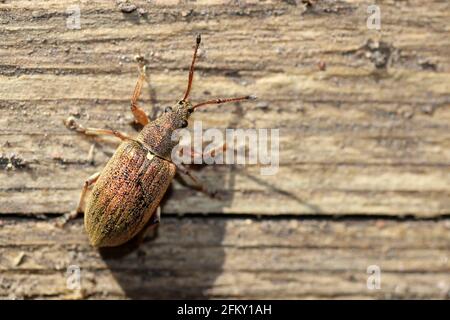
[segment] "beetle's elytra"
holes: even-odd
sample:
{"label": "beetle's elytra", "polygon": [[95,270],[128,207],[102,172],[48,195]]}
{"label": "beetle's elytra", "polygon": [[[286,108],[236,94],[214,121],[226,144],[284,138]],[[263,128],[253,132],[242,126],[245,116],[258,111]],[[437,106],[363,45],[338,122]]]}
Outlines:
{"label": "beetle's elytra", "polygon": [[[177,129],[186,127],[191,113],[199,106],[251,99],[252,95],[235,98],[210,100],[194,105],[188,100],[191,89],[196,58],[201,39],[199,34],[196,40],[196,45],[189,73],[188,84],[184,96],[171,107],[166,108],[166,112],[158,118],[151,121],[137,103],[145,78],[145,64],[143,59],[139,57],[140,74],[131,101],[131,109],[136,121],[144,127],[135,139],[124,134],[113,130],[90,128],[85,128],[77,123],[72,117],[66,120],[65,124],[68,128],[87,135],[112,135],[120,138],[122,142],[103,170],[93,175],[86,180],[77,209],[69,217],[73,217],[84,211],[85,215],[84,220],[87,233],[91,244],[97,247],[107,247],[121,245],[139,234],[143,235],[146,229],[156,226],[159,222],[159,204],[171,182],[177,170],[191,178],[197,188],[202,191],[208,192],[183,165],[172,162],[170,158],[172,150],[179,142],[172,141],[172,133]],[[87,196],[88,188],[93,185],[92,192]]]}

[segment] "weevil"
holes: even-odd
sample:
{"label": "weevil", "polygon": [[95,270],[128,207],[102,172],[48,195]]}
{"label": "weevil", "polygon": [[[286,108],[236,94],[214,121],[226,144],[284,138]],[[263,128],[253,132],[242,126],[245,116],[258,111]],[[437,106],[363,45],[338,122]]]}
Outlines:
{"label": "weevil", "polygon": [[[154,120],[150,120],[144,110],[137,104],[146,76],[145,61],[142,57],[138,59],[140,73],[131,100],[131,111],[134,116],[135,121],[144,127],[135,138],[115,130],[92,128],[86,128],[76,122],[73,117],[69,117],[64,123],[70,129],[86,135],[110,135],[122,139],[121,143],[102,171],[94,174],[85,181],[77,208],[63,222],[84,212],[84,223],[91,245],[98,247],[109,247],[121,245],[135,237],[145,234],[146,230],[153,228],[158,225],[160,218],[160,209],[159,205],[177,171],[190,178],[197,189],[206,193],[212,195],[183,164],[176,163],[171,160],[171,153],[180,141],[172,141],[172,135],[175,130],[186,127],[190,116],[196,109],[202,106],[247,100],[255,97],[245,96],[234,98],[209,100],[193,105],[189,99],[193,81],[194,68],[201,39],[199,34],[196,39],[195,49],[189,71],[187,88],[182,99],[177,101],[173,106],[167,107],[164,113]],[[92,187],[91,193],[87,192]]]}

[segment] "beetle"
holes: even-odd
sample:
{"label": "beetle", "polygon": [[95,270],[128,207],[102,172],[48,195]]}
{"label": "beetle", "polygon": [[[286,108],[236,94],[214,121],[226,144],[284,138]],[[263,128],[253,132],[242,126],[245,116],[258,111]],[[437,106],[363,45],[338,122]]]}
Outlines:
{"label": "beetle", "polygon": [[[69,220],[84,212],[84,223],[91,245],[95,247],[107,247],[118,246],[127,242],[136,236],[145,234],[146,230],[153,228],[159,224],[160,216],[159,204],[167,190],[177,170],[191,179],[197,189],[213,196],[186,167],[179,163],[173,162],[170,157],[172,150],[180,141],[172,141],[172,135],[176,129],[187,127],[190,115],[201,106],[254,99],[253,95],[234,98],[209,100],[193,105],[188,98],[191,91],[197,54],[201,41],[202,36],[198,35],[190,68],[187,87],[182,99],[166,109],[164,114],[152,121],[147,116],[145,112],[137,103],[146,77],[145,61],[142,57],[138,56],[137,60],[139,64],[139,76],[131,100],[131,111],[134,115],[135,121],[143,126],[139,134],[134,138],[118,131],[106,129],[86,128],[76,122],[72,116],[63,122],[68,128],[86,135],[110,135],[122,139],[121,143],[102,171],[94,174],[85,181],[77,208],[64,218],[63,224]],[[89,195],[87,191],[92,187]]]}

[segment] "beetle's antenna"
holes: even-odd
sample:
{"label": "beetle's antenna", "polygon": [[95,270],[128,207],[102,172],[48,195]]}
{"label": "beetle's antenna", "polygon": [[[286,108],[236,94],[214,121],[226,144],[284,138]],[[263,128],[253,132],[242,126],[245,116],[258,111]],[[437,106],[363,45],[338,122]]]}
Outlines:
{"label": "beetle's antenna", "polygon": [[202,35],[198,34],[196,40],[196,44],[194,53],[189,73],[188,86],[185,93],[183,100],[184,102],[188,98],[192,85],[193,78],[194,72],[194,67],[197,56],[197,52],[201,41],[201,36]]}
{"label": "beetle's antenna", "polygon": [[201,106],[215,104],[220,104],[229,102],[233,102],[245,100],[251,100],[256,99],[256,96],[250,95],[248,96],[239,97],[235,98],[217,99],[210,100],[194,105],[191,109],[193,110]]}

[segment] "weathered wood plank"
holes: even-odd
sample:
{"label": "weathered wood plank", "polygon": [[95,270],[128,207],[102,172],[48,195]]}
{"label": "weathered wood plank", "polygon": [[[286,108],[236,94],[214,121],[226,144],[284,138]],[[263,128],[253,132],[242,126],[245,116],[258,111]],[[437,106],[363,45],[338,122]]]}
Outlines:
{"label": "weathered wood plank", "polygon": [[[195,114],[195,119],[203,121],[204,127],[280,128],[280,172],[274,177],[259,176],[255,167],[234,173],[228,169],[204,170],[199,173],[225,190],[226,202],[216,202],[197,195],[182,207],[176,202],[190,192],[175,186],[173,197],[168,200],[165,212],[182,213],[189,202],[191,212],[279,214],[372,214],[434,216],[449,213],[450,163],[450,41],[448,36],[449,4],[441,1],[429,1],[425,12],[419,0],[401,4],[381,0],[382,28],[379,32],[366,29],[367,1],[320,1],[309,7],[279,1],[247,2],[235,6],[226,1],[199,1],[189,4],[136,1],[136,5],[148,11],[146,16],[122,13],[114,2],[81,1],[81,30],[71,30],[66,27],[68,3],[57,1],[36,2],[4,1],[0,6],[0,27],[2,38],[0,45],[0,213],[35,214],[69,212],[78,198],[77,188],[88,174],[101,168],[113,150],[113,144],[104,147],[97,141],[93,167],[86,164],[92,141],[66,131],[61,121],[71,114],[80,118],[80,122],[93,127],[110,127],[132,133],[128,103],[136,78],[136,67],[131,57],[140,50],[148,56],[151,87],[145,91],[141,102],[151,114],[151,105],[159,110],[179,97],[185,86],[194,33],[201,32],[204,37],[192,97],[196,101],[209,97],[255,93],[259,98],[258,102],[212,109]],[[12,153],[27,164],[26,168],[4,172]],[[327,64],[324,71],[317,67],[319,61]]]}
{"label": "weathered wood plank", "polygon": [[[449,32],[450,4],[444,1],[428,1],[426,11],[419,0],[403,2],[378,1],[382,15],[381,31],[366,29],[367,6],[374,1],[314,1],[312,6],[290,1],[253,1],[203,0],[185,4],[174,1],[132,1],[148,14],[123,14],[114,1],[79,1],[81,12],[81,30],[71,30],[66,27],[67,7],[73,3],[58,1],[0,1],[0,298],[374,298],[449,298],[449,227],[450,189],[450,43]],[[132,134],[129,99],[137,77],[133,56],[140,50],[149,60],[150,88],[146,88],[140,103],[152,116],[180,97],[185,87],[194,35],[200,32],[204,36],[192,96],[195,101],[218,96],[257,94],[257,102],[198,111],[192,116],[207,128],[280,128],[280,168],[276,176],[260,176],[258,167],[211,166],[197,171],[198,175],[223,193],[223,201],[211,200],[175,182],[163,206],[165,218],[158,238],[133,251],[99,252],[89,247],[80,219],[61,230],[53,227],[53,220],[37,220],[44,214],[62,214],[74,209],[84,178],[101,169],[114,150],[115,142],[107,139],[87,139],[66,130],[61,121],[71,115],[87,126],[115,128]],[[66,288],[66,268],[75,263],[82,269],[82,293]],[[382,272],[382,290],[367,290],[367,266],[379,265]],[[175,218],[172,214],[215,213],[214,217]],[[368,219],[329,219],[329,215],[367,215]],[[268,220],[233,218],[235,214],[266,215]],[[396,220],[405,214],[437,220]],[[391,215],[393,220],[371,219],[370,215]],[[280,214],[291,215],[292,219],[267,217]],[[313,215],[304,221],[298,215]],[[96,152],[88,156],[93,144]]]}
{"label": "weathered wood plank", "polygon": [[[198,218],[164,218],[156,240],[145,242],[138,250],[122,249],[100,253],[89,246],[80,219],[68,225],[66,231],[54,227],[51,221],[38,221],[10,218],[1,220],[0,239],[0,297],[32,298],[47,297],[59,298],[82,297],[66,288],[66,268],[70,265],[80,265],[84,297],[123,298],[217,298],[221,297],[254,298],[449,298],[450,246],[450,225],[448,220],[434,221],[353,220],[278,219],[273,220]],[[368,290],[366,284],[368,275],[366,271],[369,265],[378,265],[381,269],[381,290]]]}
{"label": "weathered wood plank", "polygon": [[[352,214],[377,214],[431,216],[438,214],[448,214],[450,206],[450,193],[447,189],[450,182],[450,172],[447,167],[403,166],[390,167],[343,165],[330,166],[307,164],[303,165],[281,166],[275,176],[261,176],[258,167],[245,167],[238,169],[228,166],[211,166],[198,171],[198,176],[211,187],[221,192],[223,199],[219,200],[208,198],[175,182],[162,212],[179,214],[220,212],[229,213],[254,213],[268,215],[275,214],[335,214],[339,215]],[[35,171],[27,169],[13,172],[6,171],[0,172],[0,195],[3,199],[1,212],[18,214],[23,213],[47,214],[51,213],[60,214],[76,206],[84,179],[95,172],[101,170],[102,166],[46,165],[40,164]],[[248,201],[250,193],[253,201]],[[34,171],[40,172],[39,177]],[[255,201],[259,204],[256,208]]]}

